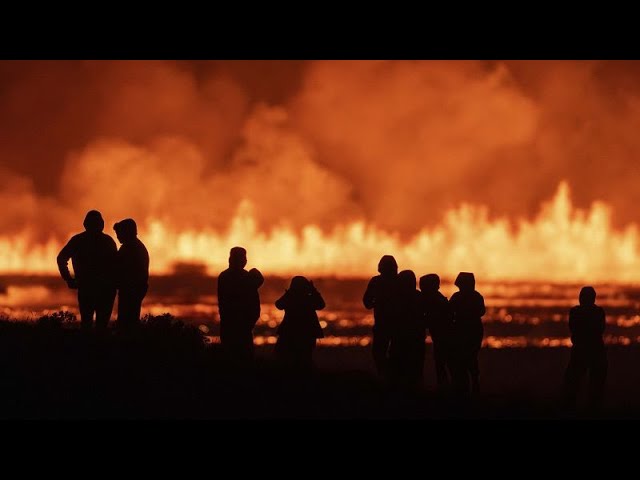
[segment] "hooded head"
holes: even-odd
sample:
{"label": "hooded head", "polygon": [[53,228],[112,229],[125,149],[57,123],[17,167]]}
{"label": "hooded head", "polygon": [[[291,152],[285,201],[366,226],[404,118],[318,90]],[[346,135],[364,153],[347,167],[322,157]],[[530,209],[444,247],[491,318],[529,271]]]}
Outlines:
{"label": "hooded head", "polygon": [[586,286],[581,289],[579,296],[579,302],[581,306],[594,306],[596,298],[596,293],[595,289],[591,286]]}
{"label": "hooded head", "polygon": [[475,290],[475,278],[473,273],[469,272],[460,272],[455,281],[455,285],[462,291],[471,291]]}
{"label": "hooded head", "polygon": [[390,276],[398,274],[398,266],[396,261],[394,257],[390,255],[384,255],[380,260],[378,266],[378,271],[381,275],[386,276]]}
{"label": "hooded head", "polygon": [[310,290],[310,286],[309,282],[307,278],[303,276],[296,276],[292,278],[289,290],[294,293],[301,294],[307,294]]}
{"label": "hooded head", "polygon": [[116,233],[117,237],[121,244],[127,243],[132,241],[136,239],[137,235],[137,226],[135,220],[128,218],[116,223],[113,227]]}
{"label": "hooded head", "polygon": [[229,267],[235,269],[242,269],[246,266],[247,262],[247,254],[246,250],[242,247],[234,247],[230,250],[229,263]]}
{"label": "hooded head", "polygon": [[403,270],[398,275],[398,280],[401,291],[406,293],[410,292],[415,291],[416,287],[416,278],[415,273],[411,270]]}
{"label": "hooded head", "polygon": [[96,210],[90,210],[86,215],[83,224],[86,231],[94,233],[102,232],[104,228],[104,221],[100,212]]}
{"label": "hooded head", "polygon": [[439,290],[440,284],[440,277],[436,274],[433,273],[425,275],[420,278],[420,290],[423,292],[435,292]]}

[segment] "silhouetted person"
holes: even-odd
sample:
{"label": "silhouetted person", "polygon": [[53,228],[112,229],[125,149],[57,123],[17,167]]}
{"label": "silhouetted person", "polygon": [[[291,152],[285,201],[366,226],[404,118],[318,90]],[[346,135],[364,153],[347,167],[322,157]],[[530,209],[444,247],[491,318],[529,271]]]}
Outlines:
{"label": "silhouetted person", "polygon": [[592,286],[586,286],[581,289],[579,296],[579,305],[572,307],[569,313],[569,326],[572,344],[570,360],[565,375],[565,380],[567,388],[568,400],[571,406],[575,406],[581,379],[587,370],[589,374],[589,399],[591,408],[600,408],[602,400],[607,371],[607,359],[603,336],[605,325],[605,312],[603,308],[595,304],[596,292]]}
{"label": "silhouetted person", "polygon": [[114,227],[117,237],[121,244],[117,257],[118,312],[118,326],[123,327],[129,327],[137,325],[140,320],[141,306],[148,289],[149,269],[149,255],[145,246],[137,237],[137,225],[133,219],[128,218],[116,223]]}
{"label": "silhouetted person", "polygon": [[363,297],[363,303],[366,309],[374,309],[374,324],[373,331],[372,352],[377,371],[382,374],[387,372],[388,364],[388,354],[391,338],[391,329],[396,316],[396,298],[398,265],[394,257],[390,255],[385,255],[380,260],[378,266],[379,275],[371,278]]}
{"label": "silhouetted person", "polygon": [[454,284],[460,289],[453,294],[449,303],[453,315],[454,351],[454,382],[458,391],[466,394],[469,390],[469,377],[471,381],[471,389],[473,393],[479,393],[479,373],[478,356],[481,346],[484,332],[481,318],[486,312],[484,300],[481,294],[475,290],[475,278],[473,273],[467,272],[460,272]]}
{"label": "silhouetted person", "polygon": [[316,311],[325,308],[325,302],[320,294],[311,281],[302,276],[294,276],[289,288],[275,303],[276,308],[286,311],[284,317],[277,330],[278,338],[276,345],[276,354],[281,364],[288,369],[306,372],[312,369],[312,357],[316,344],[316,339],[324,337]]}
{"label": "silhouetted person", "polygon": [[[117,248],[113,239],[108,235],[103,233],[104,223],[101,213],[95,210],[90,210],[86,215],[84,222],[85,231],[72,237],[60,252],[57,258],[58,267],[62,277],[70,288],[78,290],[78,299],[82,328],[90,328],[95,314],[96,327],[106,328],[110,319],[116,292],[115,279],[115,263]],[[69,258],[72,262],[75,278],[71,276],[68,266]]]}
{"label": "silhouetted person", "polygon": [[404,270],[398,274],[397,314],[391,330],[392,334],[389,354],[392,379],[396,384],[407,387],[413,387],[418,386],[422,379],[425,353],[425,345],[426,331],[420,292],[416,290],[416,276],[412,270]]}
{"label": "silhouetted person", "polygon": [[438,387],[443,388],[449,384],[451,372],[451,357],[453,326],[453,321],[451,311],[447,297],[442,294],[439,290],[440,286],[440,277],[436,274],[429,274],[420,278],[420,287],[422,299],[423,310],[425,317],[425,322],[431,336],[433,345],[434,359]]}
{"label": "silhouetted person", "polygon": [[218,302],[220,318],[220,331],[221,343],[225,351],[231,358],[241,362],[253,359],[253,336],[252,331],[260,316],[260,301],[258,289],[265,282],[262,274],[255,268],[247,272],[244,268],[247,263],[246,249],[239,247],[235,247],[230,250],[229,263],[229,268],[220,273],[218,280]]}

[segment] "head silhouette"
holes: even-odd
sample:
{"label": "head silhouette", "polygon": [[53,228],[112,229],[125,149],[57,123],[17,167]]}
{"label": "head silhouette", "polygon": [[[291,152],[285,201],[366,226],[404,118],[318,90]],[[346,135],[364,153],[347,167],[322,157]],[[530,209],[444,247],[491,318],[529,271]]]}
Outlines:
{"label": "head silhouette", "polygon": [[467,291],[471,290],[471,291],[475,290],[475,278],[473,273],[469,272],[460,272],[457,277],[455,281],[455,285],[462,291]]}
{"label": "head silhouette", "polygon": [[303,276],[294,276],[291,281],[289,290],[293,293],[301,294],[305,294],[310,292],[310,286],[309,282],[307,278]]}
{"label": "head silhouette", "polygon": [[440,277],[436,274],[428,274],[420,277],[420,287],[421,291],[426,292],[434,292],[439,290],[440,284]]}
{"label": "head silhouette", "polygon": [[90,210],[86,215],[83,224],[86,231],[95,233],[102,232],[104,228],[104,221],[100,212],[96,210]]}
{"label": "head silhouette", "polygon": [[264,278],[260,271],[255,268],[253,268],[249,270],[249,276],[252,280],[257,289],[258,288],[264,283]]}
{"label": "head silhouette", "polygon": [[581,306],[591,306],[595,304],[596,297],[596,293],[595,289],[591,286],[586,286],[581,289],[579,296],[579,302]]}
{"label": "head silhouette", "polygon": [[390,255],[384,255],[380,260],[378,266],[378,271],[381,275],[386,276],[390,276],[398,274],[398,266],[396,261],[394,257]]}
{"label": "head silhouette", "polygon": [[229,263],[229,267],[235,269],[242,269],[246,266],[247,262],[247,253],[245,249],[241,247],[234,247],[230,250]]}
{"label": "head silhouette", "polygon": [[124,244],[132,241],[136,239],[137,235],[137,226],[134,220],[130,218],[128,218],[114,224],[114,229],[116,233],[117,237],[121,244]]}
{"label": "head silhouette", "polygon": [[414,272],[410,270],[404,270],[399,273],[398,276],[399,285],[402,292],[408,293],[409,292],[415,291],[416,287],[416,277]]}

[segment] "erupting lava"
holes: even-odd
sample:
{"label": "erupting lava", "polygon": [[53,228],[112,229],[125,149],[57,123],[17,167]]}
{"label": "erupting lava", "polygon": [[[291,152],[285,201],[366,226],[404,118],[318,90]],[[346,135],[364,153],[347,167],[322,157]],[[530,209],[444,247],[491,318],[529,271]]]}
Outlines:
{"label": "erupting lava", "polygon": [[[487,207],[464,205],[447,212],[439,225],[430,229],[425,228],[405,242],[396,233],[384,231],[363,221],[340,225],[328,233],[313,224],[296,231],[288,227],[275,226],[270,232],[259,231],[248,202],[241,204],[236,215],[225,232],[207,231],[175,231],[171,226],[152,219],[140,224],[140,237],[148,247],[151,257],[151,269],[154,274],[170,273],[174,262],[204,263],[211,275],[225,269],[230,246],[241,245],[248,249],[250,266],[257,266],[266,274],[286,275],[303,274],[315,276],[364,277],[373,274],[381,254],[394,254],[401,268],[412,268],[419,275],[434,271],[448,278],[463,270],[474,271],[479,278],[489,279],[611,282],[632,282],[640,280],[640,252],[637,226],[631,223],[623,230],[615,230],[611,223],[611,209],[604,202],[596,202],[585,212],[572,207],[567,183],[561,183],[553,199],[543,205],[534,220],[519,219],[515,222],[505,218],[491,219]],[[56,273],[55,259],[61,245],[52,240],[44,244],[34,244],[25,235],[0,237],[0,272],[5,273]],[[85,212],[77,212],[80,219]]]}

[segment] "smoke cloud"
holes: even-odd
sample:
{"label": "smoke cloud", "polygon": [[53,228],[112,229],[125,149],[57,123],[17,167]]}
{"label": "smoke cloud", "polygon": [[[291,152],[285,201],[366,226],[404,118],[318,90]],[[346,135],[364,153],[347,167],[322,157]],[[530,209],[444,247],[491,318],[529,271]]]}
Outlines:
{"label": "smoke cloud", "polygon": [[640,138],[640,62],[329,61],[313,62],[163,62],[111,61],[18,62],[0,62],[0,228],[3,236],[25,231],[37,241],[79,230],[86,210],[99,208],[109,221],[131,216],[141,223],[159,219],[176,229],[226,228],[242,200],[250,200],[259,228],[315,224],[323,228],[359,219],[406,236],[442,221],[445,211],[465,203],[486,205],[493,216],[527,217],[536,213],[542,201],[551,197],[561,180],[568,180],[576,206],[586,207],[599,198],[612,206],[616,225],[637,221]]}

